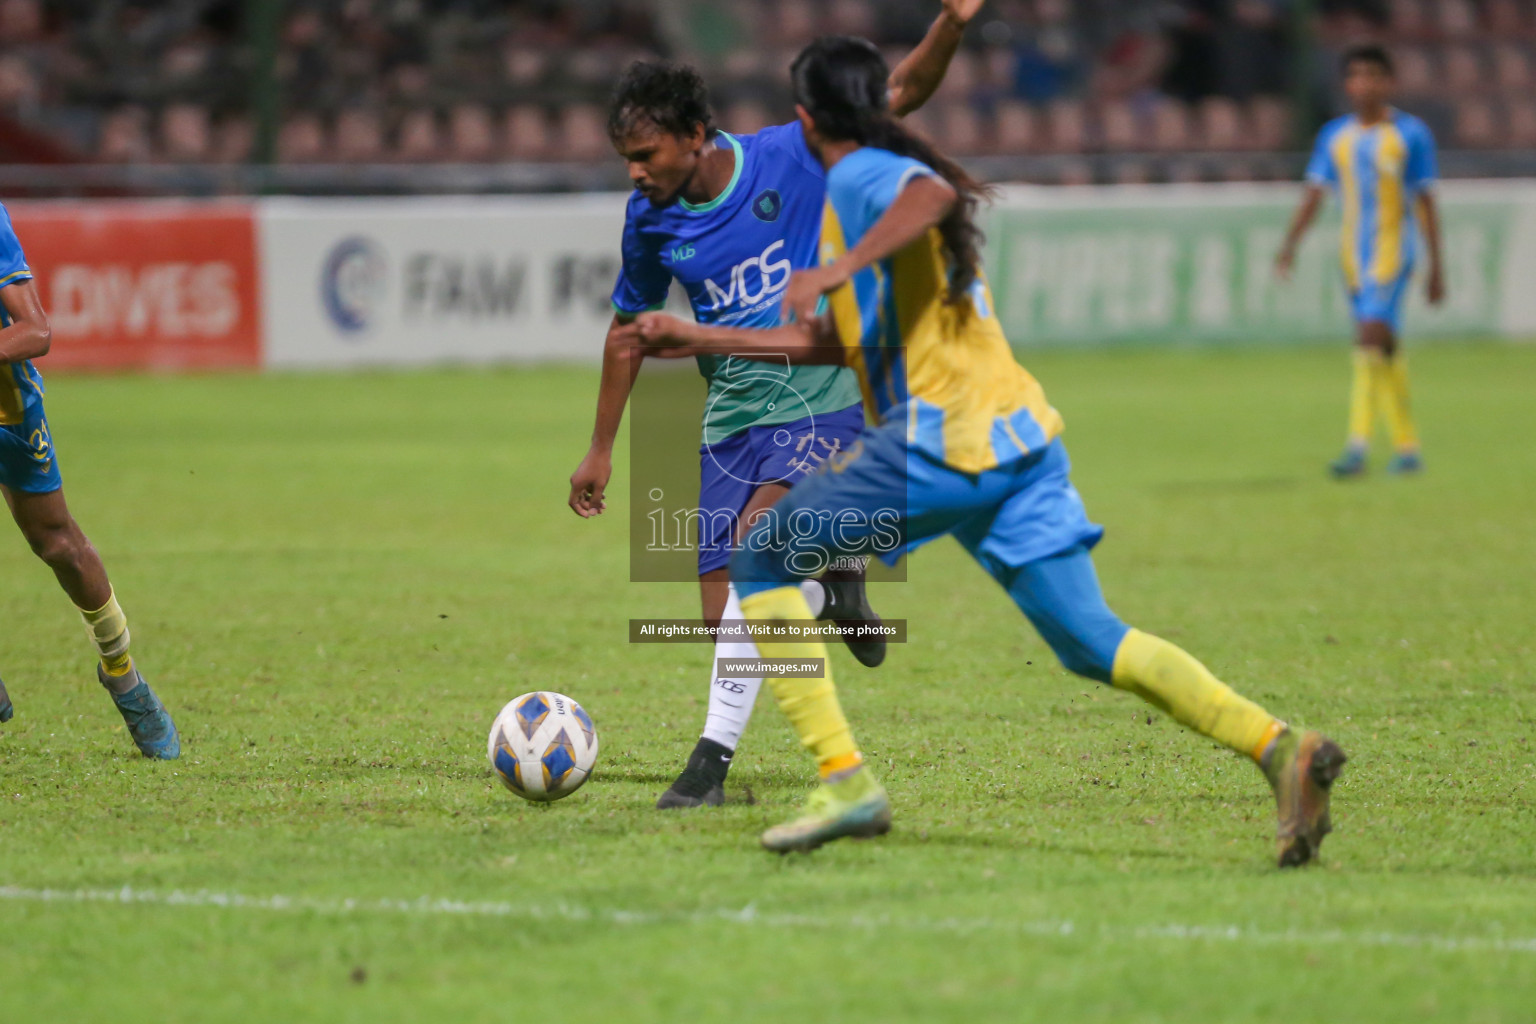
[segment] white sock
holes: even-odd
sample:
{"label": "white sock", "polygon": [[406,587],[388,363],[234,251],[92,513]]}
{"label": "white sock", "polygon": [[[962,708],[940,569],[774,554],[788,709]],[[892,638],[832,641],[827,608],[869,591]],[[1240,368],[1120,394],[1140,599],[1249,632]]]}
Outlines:
{"label": "white sock", "polygon": [[[719,658],[754,659],[760,657],[756,645],[749,640],[718,638],[715,650],[715,662],[711,667],[711,681],[706,722],[701,736],[735,750],[751,716],[763,680],[761,676],[733,675],[722,677],[718,674]],[[736,591],[733,584],[729,589],[723,619],[727,622],[741,622],[744,618]]]}
{"label": "white sock", "polygon": [[819,617],[826,604],[826,592],[822,583],[816,579],[805,579],[799,585],[802,594],[810,608],[813,617]]}

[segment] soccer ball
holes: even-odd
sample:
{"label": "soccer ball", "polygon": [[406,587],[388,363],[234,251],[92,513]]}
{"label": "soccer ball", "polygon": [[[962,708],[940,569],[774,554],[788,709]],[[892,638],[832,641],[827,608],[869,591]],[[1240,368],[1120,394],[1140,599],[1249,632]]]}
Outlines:
{"label": "soccer ball", "polygon": [[489,733],[488,756],[495,773],[509,790],[530,801],[549,802],[570,795],[586,781],[598,757],[598,742],[592,719],[573,699],[551,691],[534,691],[511,700],[498,714]]}

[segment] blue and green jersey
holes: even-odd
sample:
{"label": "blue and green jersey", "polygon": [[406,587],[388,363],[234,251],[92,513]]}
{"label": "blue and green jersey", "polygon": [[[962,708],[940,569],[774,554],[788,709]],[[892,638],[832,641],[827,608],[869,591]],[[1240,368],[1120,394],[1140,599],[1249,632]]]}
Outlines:
{"label": "blue and green jersey", "polygon": [[[799,123],[739,136],[718,132],[715,145],[731,147],[735,158],[732,180],[718,197],[701,205],[680,200],[659,208],[638,192],[629,199],[622,243],[623,266],[613,294],[613,306],[623,316],[663,307],[672,281],[678,281],[687,294],[696,319],[702,323],[758,328],[778,325],[782,297],[792,272],[817,265],[820,220],[826,196],[826,173],[807,146]],[[697,363],[709,386],[703,422],[704,444],[711,444],[756,425],[773,425],[849,408],[861,400],[853,374],[843,367],[779,365],[727,357],[701,356]]]}

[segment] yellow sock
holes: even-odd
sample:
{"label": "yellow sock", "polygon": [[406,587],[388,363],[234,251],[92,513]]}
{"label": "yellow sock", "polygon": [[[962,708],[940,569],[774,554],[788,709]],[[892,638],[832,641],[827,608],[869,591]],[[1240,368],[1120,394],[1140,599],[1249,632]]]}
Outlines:
{"label": "yellow sock", "polygon": [[125,616],[112,591],[106,604],[93,611],[80,609],[81,614],[107,674],[120,677],[127,674],[132,668],[132,660],[129,652],[130,636]]}
{"label": "yellow sock", "polygon": [[1399,452],[1412,452],[1419,448],[1419,440],[1410,410],[1409,391],[1405,356],[1401,351],[1386,361],[1378,372],[1378,387],[1394,447]]}
{"label": "yellow sock", "polygon": [[1117,649],[1112,674],[1114,686],[1135,693],[1188,727],[1258,762],[1268,744],[1285,729],[1285,724],[1217,679],[1200,662],[1178,647],[1157,637],[1132,628]]}
{"label": "yellow sock", "polygon": [[1349,420],[1349,445],[1363,450],[1368,447],[1373,432],[1379,393],[1381,389],[1378,367],[1383,361],[1380,351],[1374,348],[1355,347],[1353,359],[1353,373]]}
{"label": "yellow sock", "polygon": [[[760,638],[755,642],[762,658],[821,659],[823,675],[813,678],[786,678],[769,674],[767,681],[780,707],[798,734],[802,743],[816,760],[823,779],[846,774],[859,766],[862,760],[837,697],[826,647],[822,642],[776,642]],[[798,586],[787,586],[741,598],[742,613],[750,622],[769,623],[791,620],[807,621],[815,619]]]}

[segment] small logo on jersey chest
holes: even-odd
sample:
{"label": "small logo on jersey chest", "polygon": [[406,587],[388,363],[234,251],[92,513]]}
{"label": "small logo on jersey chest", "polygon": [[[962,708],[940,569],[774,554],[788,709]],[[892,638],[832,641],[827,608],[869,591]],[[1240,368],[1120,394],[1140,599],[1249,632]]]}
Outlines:
{"label": "small logo on jersey chest", "polygon": [[782,198],[777,190],[770,188],[762,191],[754,198],[751,205],[754,216],[758,219],[765,222],[773,222],[777,220],[782,210]]}
{"label": "small logo on jersey chest", "polygon": [[685,244],[670,249],[670,258],[673,263],[681,262],[693,258],[696,253],[694,245],[690,244]]}

